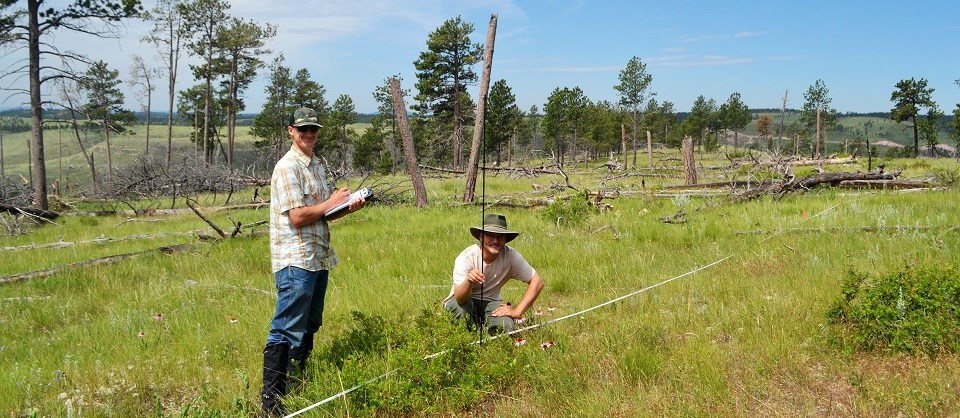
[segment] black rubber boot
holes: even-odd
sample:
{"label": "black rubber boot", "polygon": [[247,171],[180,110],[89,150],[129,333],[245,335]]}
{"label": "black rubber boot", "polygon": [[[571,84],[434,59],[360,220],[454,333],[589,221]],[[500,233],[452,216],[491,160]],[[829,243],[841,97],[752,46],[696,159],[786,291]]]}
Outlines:
{"label": "black rubber boot", "polygon": [[264,349],[263,380],[263,387],[261,391],[261,403],[264,416],[269,417],[281,417],[285,415],[285,409],[282,402],[282,398],[286,393],[287,368],[289,363],[289,346],[285,343],[280,344],[268,344]]}
{"label": "black rubber boot", "polygon": [[300,346],[290,350],[289,355],[290,361],[289,361],[287,370],[288,374],[295,373],[302,373],[306,367],[306,362],[313,349],[314,333],[306,333],[303,337]]}

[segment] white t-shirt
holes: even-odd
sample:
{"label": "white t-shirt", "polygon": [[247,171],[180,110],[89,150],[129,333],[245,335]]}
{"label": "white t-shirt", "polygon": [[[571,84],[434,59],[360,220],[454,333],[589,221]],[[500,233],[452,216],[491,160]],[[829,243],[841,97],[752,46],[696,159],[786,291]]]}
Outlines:
{"label": "white t-shirt", "polygon": [[453,297],[455,287],[467,280],[468,273],[473,269],[481,269],[485,276],[481,294],[481,286],[476,285],[472,288],[471,299],[493,300],[502,301],[501,290],[508,280],[513,279],[527,283],[531,281],[536,272],[526,261],[520,253],[508,246],[505,246],[493,263],[487,264],[482,261],[482,251],[479,244],[474,244],[463,250],[458,256],[455,261],[453,273],[453,285],[446,301]]}

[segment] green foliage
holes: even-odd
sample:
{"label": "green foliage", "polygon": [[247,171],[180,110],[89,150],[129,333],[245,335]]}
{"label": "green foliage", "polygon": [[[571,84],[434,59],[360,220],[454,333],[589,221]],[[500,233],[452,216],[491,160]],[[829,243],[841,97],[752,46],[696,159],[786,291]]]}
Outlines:
{"label": "green foliage", "polygon": [[364,382],[389,370],[389,374],[375,384],[367,384],[351,396],[348,415],[384,414],[391,415],[425,414],[434,415],[448,411],[463,410],[482,401],[489,394],[504,389],[511,381],[508,377],[517,360],[514,356],[510,338],[501,338],[476,345],[476,334],[467,331],[462,323],[452,323],[444,313],[424,310],[417,317],[386,319],[353,311],[354,327],[343,336],[334,340],[319,356],[322,362],[320,368],[325,373],[339,373],[346,386]]}
{"label": "green foliage", "polygon": [[921,266],[917,267],[907,267],[898,271],[875,275],[863,272],[848,271],[840,290],[841,294],[827,314],[828,318],[842,329],[842,340],[852,348],[859,351],[885,351],[934,354],[960,352],[960,276],[954,267]]}
{"label": "green foliage", "polygon": [[414,109],[425,114],[442,115],[451,115],[456,118],[463,117],[469,108],[460,108],[464,99],[469,97],[466,87],[476,83],[478,76],[472,66],[482,60],[483,48],[481,44],[471,43],[470,36],[474,30],[473,24],[464,22],[461,16],[447,20],[428,36],[427,45],[428,50],[420,53],[418,60],[414,64],[417,71],[417,86],[418,92]]}
{"label": "green foliage", "polygon": [[917,118],[923,108],[925,108],[935,116],[938,113],[936,104],[931,97],[935,89],[927,87],[928,81],[922,78],[918,80],[911,78],[900,80],[896,85],[896,89],[892,92],[890,100],[895,103],[894,107],[891,111],[891,119],[899,123],[906,121],[912,121],[913,125],[914,141],[913,156],[917,156],[919,152],[920,124]]}
{"label": "green foliage", "polygon": [[932,169],[934,176],[939,183],[945,186],[952,187],[960,184],[960,168],[955,168],[937,167]]}
{"label": "green foliage", "polygon": [[563,165],[564,155],[568,149],[570,144],[584,121],[584,115],[590,102],[580,87],[568,88],[555,88],[550,95],[544,109],[544,115],[541,121],[542,131],[546,139],[545,146],[554,149],[560,164]]}
{"label": "green foliage", "polygon": [[814,132],[816,129],[819,110],[819,121],[821,128],[826,130],[836,125],[838,119],[837,112],[831,105],[832,99],[829,95],[829,90],[823,80],[819,79],[804,92],[804,104],[800,114],[800,120],[808,132]]}
{"label": "green foliage", "polygon": [[774,169],[770,168],[763,168],[757,170],[752,173],[754,179],[759,180],[778,180],[783,178],[783,174]]}
{"label": "green foliage", "polygon": [[486,123],[484,131],[485,148],[488,154],[495,154],[498,164],[509,145],[511,139],[516,136],[516,132],[522,121],[523,115],[517,105],[515,96],[505,80],[498,80],[491,87],[486,109]]}
{"label": "green foliage", "polygon": [[583,224],[591,215],[597,212],[596,208],[591,204],[585,195],[581,194],[576,194],[567,199],[558,199],[548,205],[542,215],[544,219],[558,225],[575,226]]}
{"label": "green foliage", "polygon": [[391,348],[386,336],[395,334],[397,330],[388,330],[386,321],[382,318],[377,316],[369,316],[354,310],[352,314],[355,324],[345,335],[335,340],[328,350],[318,356],[321,361],[329,362],[338,368],[342,368],[344,363],[348,358]]}
{"label": "green foliage", "polygon": [[[589,312],[523,333],[530,343],[514,348],[506,338],[471,345],[477,336],[448,321],[437,302],[448,293],[451,261],[472,239],[465,229],[476,222],[477,206],[446,203],[462,193],[462,178],[426,178],[431,205],[415,209],[402,181],[394,189],[401,203],[372,205],[331,225],[340,265],[333,271],[322,328],[312,360],[285,401],[292,412],[388,372],[387,376],[305,415],[314,416],[530,416],[532,411],[541,416],[738,416],[749,395],[763,394],[768,415],[816,415],[826,387],[842,389],[837,405],[854,415],[883,416],[894,410],[910,416],[958,416],[958,357],[840,356],[823,337],[826,312],[839,294],[843,270],[856,269],[870,274],[900,267],[892,255],[960,264],[956,189],[905,194],[886,191],[797,194],[732,203],[675,190],[674,150],[655,150],[670,178],[645,177],[645,193],[603,200],[614,209],[590,215],[584,226],[556,228],[556,218],[542,220],[545,209],[507,209],[511,224],[524,233],[512,243],[547,282],[528,319],[545,322],[570,315],[671,278],[679,279]],[[70,416],[69,405],[76,416],[251,416],[257,411],[264,331],[275,304],[265,224],[231,239],[197,243],[195,236],[210,233],[210,226],[193,214],[160,217],[62,217],[31,229],[29,237],[0,235],[0,247],[7,249],[1,273],[11,275],[176,244],[193,243],[193,251],[158,254],[153,252],[114,263],[69,268],[49,276],[0,285],[0,355],[7,361],[0,377],[0,414],[18,416]],[[527,194],[542,200],[547,192],[541,185],[558,177],[518,178],[487,176],[487,202]],[[599,189],[641,190],[639,177],[616,177],[592,168],[568,171],[572,184]],[[237,222],[252,226],[268,216],[266,207],[202,212],[221,227]],[[924,158],[922,166],[910,160],[885,160],[888,170],[903,168],[907,178],[925,178],[937,167],[957,168],[954,160]],[[679,208],[696,215],[683,224],[663,224],[659,219]],[[504,288],[504,300],[518,301],[526,287],[513,283]],[[710,182],[733,178],[729,171],[704,171]],[[726,157],[704,153],[705,167],[723,164]],[[82,210],[104,209],[105,202],[76,204]],[[172,207],[167,200],[157,204],[129,202],[136,207]],[[198,198],[206,206],[219,206],[222,198]],[[560,341],[554,348],[539,350],[537,343]],[[363,320],[353,319],[352,310],[363,311]]]}
{"label": "green foliage", "polygon": [[353,155],[353,167],[363,172],[375,171],[381,174],[389,173],[392,169],[392,160],[389,152],[384,149],[384,141],[389,133],[383,125],[384,121],[384,117],[378,115],[372,119],[371,126],[356,140]]}
{"label": "green foliage", "polygon": [[722,127],[736,131],[742,130],[752,119],[752,114],[746,104],[742,102],[740,92],[735,92],[729,97],[727,102],[721,105],[719,110]]}

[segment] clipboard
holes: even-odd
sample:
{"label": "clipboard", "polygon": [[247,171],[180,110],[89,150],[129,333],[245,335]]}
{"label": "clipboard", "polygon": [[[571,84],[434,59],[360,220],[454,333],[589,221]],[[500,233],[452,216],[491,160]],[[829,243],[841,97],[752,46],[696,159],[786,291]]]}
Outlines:
{"label": "clipboard", "polygon": [[343,211],[348,209],[351,203],[359,199],[367,200],[373,197],[374,195],[373,191],[369,188],[363,188],[351,193],[346,201],[328,211],[324,215],[324,219],[327,219],[338,214]]}

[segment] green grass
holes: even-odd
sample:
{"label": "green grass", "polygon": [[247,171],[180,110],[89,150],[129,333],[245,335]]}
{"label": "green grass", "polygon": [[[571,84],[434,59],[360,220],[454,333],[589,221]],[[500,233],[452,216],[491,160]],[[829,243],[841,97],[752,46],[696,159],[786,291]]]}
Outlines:
{"label": "green grass", "polygon": [[[477,350],[480,365],[499,365],[493,356],[511,355],[509,379],[469,406],[430,411],[430,415],[533,416],[947,416],[960,414],[960,361],[953,353],[933,358],[875,353],[847,353],[830,344],[827,314],[848,270],[885,273],[905,264],[960,264],[958,190],[911,193],[822,190],[733,204],[696,198],[657,198],[648,195],[606,200],[614,208],[591,216],[578,226],[559,226],[539,209],[489,209],[506,213],[511,226],[523,232],[513,243],[544,278],[547,287],[527,317],[538,322],[576,313],[646,287],[674,280],[621,301],[523,334],[528,344],[518,347],[500,344]],[[172,254],[151,253],[114,264],[72,269],[44,278],[0,286],[0,354],[5,372],[0,375],[0,414],[47,416],[246,415],[257,408],[262,348],[275,302],[267,236],[244,233],[238,238],[199,243],[190,231],[213,232],[195,216],[187,214],[127,223],[123,217],[63,218],[19,236],[0,236],[3,276],[175,243],[197,243],[194,251]],[[481,219],[480,207],[457,203],[464,190],[461,177],[429,177],[427,208],[372,206],[333,223],[333,242],[342,264],[332,272],[323,327],[317,340],[319,354],[352,330],[354,311],[408,324],[424,310],[441,316],[455,255],[473,241],[466,229]],[[413,378],[402,371],[417,368],[408,352],[352,359],[341,372],[317,365],[298,391],[286,397],[291,408],[304,407],[392,368],[400,373],[363,389],[388,394]],[[565,183],[559,175],[517,179],[487,175],[485,201],[553,198],[548,185]],[[908,178],[923,178],[935,169],[956,169],[956,160],[888,160],[888,170],[903,167]],[[319,407],[314,416],[356,416],[379,411],[359,410],[359,392]],[[248,224],[268,218],[267,208],[205,213],[226,229],[232,219]],[[609,172],[582,168],[569,173],[573,185],[597,191]],[[160,237],[102,244],[88,242],[101,235],[109,237],[168,234]],[[62,241],[81,242],[68,247],[13,251],[5,248]],[[605,181],[605,188],[640,189],[638,176]],[[937,229],[861,231],[860,226],[941,227]],[[474,389],[452,386],[433,395],[440,401]],[[661,223],[683,205],[688,216],[685,224]],[[524,288],[512,283],[503,296],[516,302]],[[724,164],[723,156],[706,156],[704,166]],[[678,179],[646,179],[650,189]],[[705,176],[725,179],[732,174],[718,171]],[[677,278],[726,257],[720,264]],[[543,351],[538,345],[553,340],[557,344]],[[426,415],[415,410],[396,415]]]}

